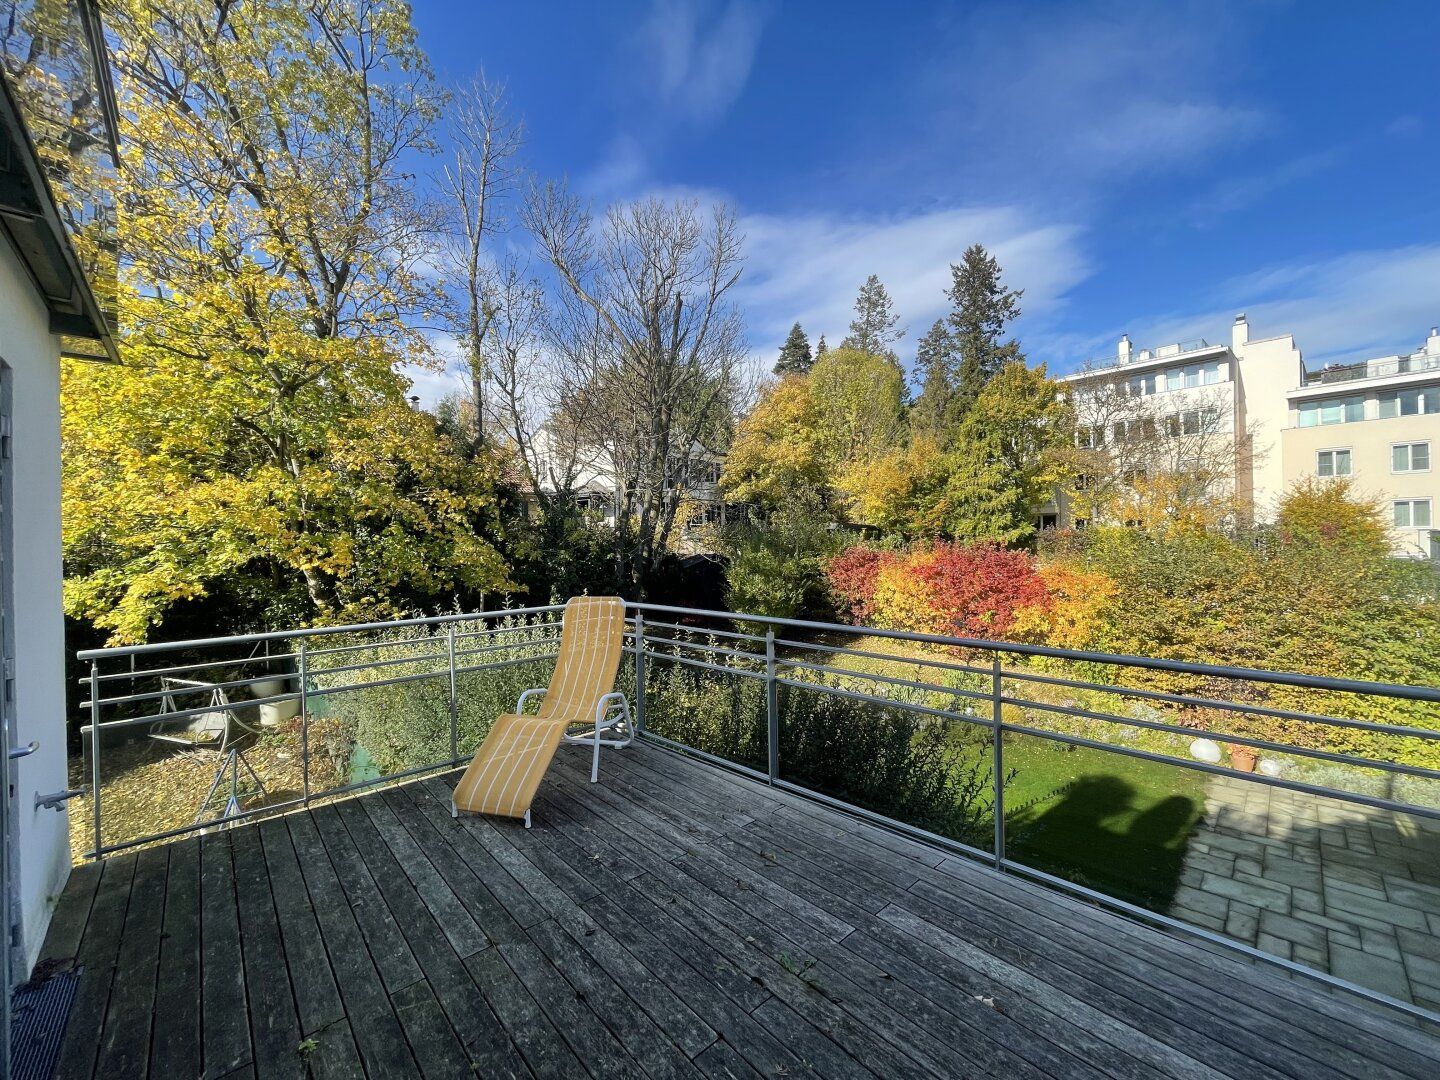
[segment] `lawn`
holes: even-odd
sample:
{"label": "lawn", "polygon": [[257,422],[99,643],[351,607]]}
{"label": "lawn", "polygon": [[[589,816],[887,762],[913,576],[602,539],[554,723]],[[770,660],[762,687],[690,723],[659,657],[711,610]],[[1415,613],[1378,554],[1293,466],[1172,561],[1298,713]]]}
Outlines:
{"label": "lawn", "polygon": [[[1009,780],[1006,787],[1007,855],[1015,860],[1162,913],[1168,908],[1177,887],[1189,836],[1204,810],[1205,776],[1182,767],[1062,744],[1033,736],[1012,734],[1006,737],[1004,761]],[[916,669],[914,644],[874,636],[828,642],[885,655],[885,659],[832,654],[828,665],[861,672],[934,682],[940,673],[935,669]],[[1033,711],[1022,719],[1028,726],[1043,726],[1047,715]]]}

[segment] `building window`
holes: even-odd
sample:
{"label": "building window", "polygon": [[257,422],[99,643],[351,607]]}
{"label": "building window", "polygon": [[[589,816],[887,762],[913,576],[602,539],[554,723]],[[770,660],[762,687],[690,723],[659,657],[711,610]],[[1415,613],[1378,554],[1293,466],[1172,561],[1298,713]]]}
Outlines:
{"label": "building window", "polygon": [[1157,376],[1153,373],[1135,376],[1129,379],[1127,385],[1127,392],[1130,397],[1140,397],[1151,396],[1157,392]]}
{"label": "building window", "polygon": [[1361,421],[1365,418],[1364,411],[1365,397],[1357,396],[1303,402],[1299,407],[1299,426],[1303,428]]}
{"label": "building window", "polygon": [[1216,433],[1220,426],[1220,409],[1210,408],[1187,410],[1169,417],[1167,427],[1170,436],[1210,434]]}
{"label": "building window", "polygon": [[1440,387],[1431,388],[1407,390],[1382,394],[1379,399],[1379,418],[1392,418],[1400,416],[1440,414]]}
{"label": "building window", "polygon": [[1168,369],[1165,373],[1165,388],[1170,391],[1207,385],[1214,385],[1223,381],[1223,369],[1220,361],[1191,365],[1181,368]]}
{"label": "building window", "polygon": [[1039,516],[1038,523],[1038,529],[1041,531],[1057,529],[1059,520],[1058,514],[1052,513],[1044,513]]}
{"label": "building window", "polygon": [[1396,473],[1427,472],[1430,468],[1430,443],[1426,442],[1402,443],[1392,445],[1392,471]]}
{"label": "building window", "polygon": [[1347,448],[1318,451],[1317,458],[1317,475],[1323,478],[1334,477],[1347,477],[1352,475],[1351,450]]}
{"label": "building window", "polygon": [[1432,521],[1430,499],[1413,499],[1409,500],[1398,500],[1393,503],[1393,523],[1398,528],[1430,528]]}

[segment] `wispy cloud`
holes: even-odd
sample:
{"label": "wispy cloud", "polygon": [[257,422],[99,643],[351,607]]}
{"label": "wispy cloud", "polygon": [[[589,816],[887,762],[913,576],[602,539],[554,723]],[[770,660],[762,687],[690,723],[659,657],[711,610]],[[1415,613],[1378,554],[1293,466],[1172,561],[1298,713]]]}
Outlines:
{"label": "wispy cloud", "polygon": [[650,89],[661,106],[685,122],[708,122],[722,114],[736,100],[748,80],[763,27],[770,14],[769,5],[747,0],[728,0],[719,4],[702,0],[655,0],[639,35],[647,73],[654,77]]}
{"label": "wispy cloud", "polygon": [[1314,260],[1278,264],[1228,280],[1214,290],[1205,309],[1186,313],[1173,313],[1140,320],[1128,329],[1138,345],[1157,344],[1200,336],[1225,341],[1235,313],[1246,312],[1253,338],[1292,333],[1308,364],[1368,358],[1411,351],[1423,341],[1429,327],[1440,321],[1440,244],[1355,252]]}
{"label": "wispy cloud", "polygon": [[914,342],[949,306],[944,294],[951,282],[950,266],[971,243],[981,242],[1000,260],[1008,286],[1025,289],[1023,324],[1043,327],[1064,306],[1066,293],[1090,273],[1076,226],[1038,221],[1014,207],[943,209],[885,218],[846,217],[821,214],[791,216],[756,214],[742,216],[741,223],[747,238],[747,270],[736,297],[746,312],[752,340],[762,349],[772,341],[776,349],[793,322],[800,321],[813,341],[823,332],[833,346],[846,334],[857,289],[867,275],[875,273],[885,285],[909,334],[899,350],[904,358],[913,356]]}
{"label": "wispy cloud", "polygon": [[1338,164],[1345,155],[1345,148],[1335,147],[1294,158],[1271,169],[1242,176],[1229,177],[1221,181],[1205,195],[1193,203],[1190,209],[1191,222],[1198,228],[1208,228],[1226,215],[1250,207],[1275,192],[1309,178]]}

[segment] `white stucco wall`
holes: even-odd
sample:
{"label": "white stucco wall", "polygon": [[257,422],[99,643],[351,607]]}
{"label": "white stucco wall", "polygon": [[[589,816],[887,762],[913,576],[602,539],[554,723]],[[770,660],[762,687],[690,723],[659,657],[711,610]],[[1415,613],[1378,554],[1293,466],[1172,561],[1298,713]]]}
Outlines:
{"label": "white stucco wall", "polygon": [[41,298],[5,237],[0,233],[0,358],[9,366],[12,389],[12,574],[14,605],[12,630],[15,652],[15,737],[20,745],[37,739],[39,752],[12,764],[19,845],[18,890],[24,937],[25,972],[37,957],[54,903],[68,876],[70,864],[67,817],[63,811],[34,810],[34,795],[66,788],[64,641],[61,591],[59,373],[58,342],[48,332],[48,320]]}

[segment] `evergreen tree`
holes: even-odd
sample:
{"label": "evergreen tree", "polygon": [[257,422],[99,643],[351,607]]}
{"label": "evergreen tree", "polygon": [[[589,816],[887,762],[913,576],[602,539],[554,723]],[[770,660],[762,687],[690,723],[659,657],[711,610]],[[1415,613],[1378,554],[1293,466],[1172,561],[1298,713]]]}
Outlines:
{"label": "evergreen tree", "polygon": [[877,276],[871,274],[860,288],[855,303],[856,316],[850,324],[849,334],[842,342],[842,346],[882,357],[895,358],[891,345],[903,336],[904,330],[898,326],[899,318],[894,312],[891,299]]}
{"label": "evergreen tree", "polygon": [[808,373],[813,363],[810,345],[801,325],[796,321],[780,351],[779,357],[774,367],[774,373],[781,376]]}
{"label": "evergreen tree", "polygon": [[1000,265],[981,245],[976,244],[967,249],[959,265],[952,264],[952,287],[946,294],[953,304],[948,320],[948,329],[954,352],[956,365],[953,402],[950,411],[954,417],[964,416],[988,381],[1009,361],[1023,360],[1018,341],[1001,341],[1007,325],[1020,315],[1019,301],[1024,291],[1007,289],[1002,282]]}
{"label": "evergreen tree", "polygon": [[822,357],[829,351],[823,332],[818,340],[814,355],[814,360],[818,361]]}
{"label": "evergreen tree", "polygon": [[944,320],[938,319],[917,344],[916,370],[921,380],[921,391],[912,412],[912,425],[915,430],[931,436],[938,446],[948,444],[952,425],[950,416],[956,381],[954,347]]}

